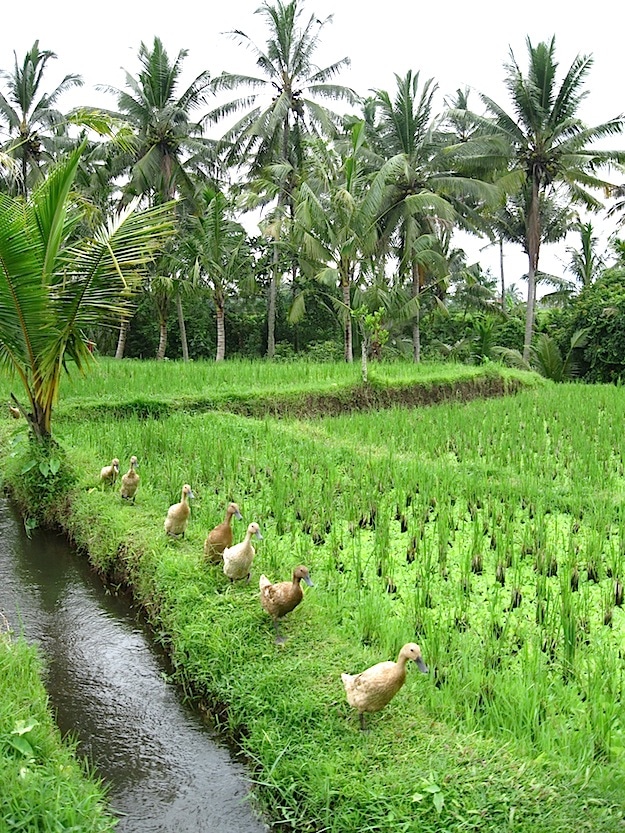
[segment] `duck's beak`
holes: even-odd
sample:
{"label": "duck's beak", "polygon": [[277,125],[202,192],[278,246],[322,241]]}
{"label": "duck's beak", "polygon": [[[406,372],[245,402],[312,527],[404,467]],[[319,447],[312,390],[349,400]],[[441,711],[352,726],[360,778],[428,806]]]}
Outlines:
{"label": "duck's beak", "polygon": [[243,517],[239,511],[238,510],[235,514],[235,517],[239,520],[243,520]]}
{"label": "duck's beak", "polygon": [[428,673],[430,668],[426,665],[421,657],[415,660],[415,661],[419,669],[422,673]]}
{"label": "duck's beak", "polygon": [[256,531],[258,532],[255,532],[255,536],[258,540],[262,540],[263,538],[262,533],[261,535],[260,531]]}
{"label": "duck's beak", "polygon": [[314,587],[314,585],[310,577],[311,576],[305,576],[303,577],[306,584],[311,587]]}
{"label": "duck's beak", "polygon": [[193,491],[189,491],[188,496],[190,498],[195,499],[195,495],[194,495]]}

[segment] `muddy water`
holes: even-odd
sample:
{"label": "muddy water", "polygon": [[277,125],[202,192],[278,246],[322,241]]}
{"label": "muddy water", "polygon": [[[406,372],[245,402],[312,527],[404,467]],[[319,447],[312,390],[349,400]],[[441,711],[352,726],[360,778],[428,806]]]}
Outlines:
{"label": "muddy water", "polygon": [[111,811],[120,817],[118,833],[260,833],[268,828],[255,816],[249,799],[245,769],[216,738],[199,715],[184,705],[176,688],[166,681],[167,663],[152,643],[148,631],[128,598],[109,593],[84,559],[74,554],[64,537],[36,530],[29,541],[17,514],[6,500],[0,499],[0,611],[6,615],[15,631],[40,644],[47,667],[45,684],[62,733],[70,731],[79,741],[81,753],[89,757],[108,786]]}

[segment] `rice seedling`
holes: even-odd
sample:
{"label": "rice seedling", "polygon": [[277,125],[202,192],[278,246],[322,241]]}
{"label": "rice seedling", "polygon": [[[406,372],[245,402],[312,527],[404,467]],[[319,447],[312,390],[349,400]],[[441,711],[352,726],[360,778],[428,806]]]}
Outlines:
{"label": "rice seedling", "polygon": [[[453,788],[439,777],[442,759],[456,775],[468,747],[510,749],[530,772],[539,758],[571,780],[587,770],[614,774],[623,763],[622,642],[624,631],[622,561],[625,524],[618,510],[625,483],[611,444],[623,405],[620,389],[583,389],[583,409],[578,386],[542,387],[507,399],[343,415],[309,421],[246,418],[221,412],[193,413],[176,410],[158,419],[129,416],[121,421],[106,415],[78,424],[75,415],[58,418],[59,438],[82,473],[71,519],[63,520],[101,566],[111,567],[110,550],[126,545],[123,565],[170,641],[178,673],[214,700],[227,704],[230,727],[246,726],[242,745],[258,766],[259,780],[285,818],[338,831],[383,825],[389,814],[420,812],[418,829],[463,828],[449,808],[477,801],[461,776]],[[297,563],[308,564],[317,586],[293,615],[288,644],[276,651],[257,599],[240,587],[227,594],[223,575],[202,563],[202,542],[230,499],[238,501],[245,520],[259,522],[264,538],[252,567],[254,588],[260,575],[287,576]],[[407,685],[374,725],[382,749],[391,734],[396,744],[379,765],[386,788],[378,802],[374,761],[380,753],[363,740],[345,745],[345,712],[337,686],[337,669],[363,667],[392,656],[409,641],[418,641],[431,671],[426,685]],[[93,527],[105,512],[105,496],[91,491],[93,462],[114,454],[124,458],[135,452],[142,463],[142,484],[136,507],[118,507],[106,541]],[[198,496],[184,542],[169,548],[154,532],[183,482],[191,482]],[[447,799],[440,810],[400,794],[398,777],[444,787]],[[529,794],[522,800],[526,829],[548,829],[529,810]],[[435,768],[412,773],[407,762],[423,759]],[[293,730],[305,720],[307,728],[296,743],[281,722]],[[573,802],[557,822],[552,829],[571,824]],[[452,765],[448,756],[456,743],[466,751]],[[497,775],[488,767],[489,791],[508,765]],[[240,369],[248,383],[253,386],[253,369]],[[266,379],[257,379],[259,392],[268,391]],[[606,808],[600,824],[613,825]],[[343,781],[349,771],[360,786]],[[310,385],[332,385],[329,376]],[[590,416],[601,405],[601,422]],[[358,761],[368,761],[356,777]]]}

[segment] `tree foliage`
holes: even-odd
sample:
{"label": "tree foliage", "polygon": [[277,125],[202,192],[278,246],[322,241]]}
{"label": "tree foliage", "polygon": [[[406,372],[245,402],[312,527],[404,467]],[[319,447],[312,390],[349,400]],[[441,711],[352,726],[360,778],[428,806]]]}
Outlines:
{"label": "tree foliage", "polygon": [[132,285],[143,274],[158,249],[171,232],[170,205],[146,212],[137,212],[130,207],[110,220],[91,236],[75,236],[84,209],[71,191],[83,147],[81,146],[49,174],[27,199],[0,194],[0,363],[21,382],[27,402],[18,404],[36,438],[50,437],[53,406],[57,399],[62,372],[72,363],[83,372],[92,360],[84,332],[102,319],[118,318],[129,313]]}

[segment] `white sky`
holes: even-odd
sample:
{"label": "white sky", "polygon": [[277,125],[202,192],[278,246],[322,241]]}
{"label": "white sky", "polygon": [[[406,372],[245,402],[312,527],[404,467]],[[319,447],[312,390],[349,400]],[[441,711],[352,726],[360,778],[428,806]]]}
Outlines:
{"label": "white sky", "polygon": [[[474,90],[469,100],[475,110],[481,110],[478,92],[485,93],[509,110],[507,92],[502,82],[511,47],[521,68],[526,69],[526,36],[535,44],[556,35],[556,58],[564,73],[578,54],[593,55],[594,63],[587,80],[588,98],[582,103],[581,117],[592,126],[625,112],[622,60],[622,27],[616,22],[614,2],[599,0],[583,10],[563,0],[527,0],[515,4],[500,0],[448,0],[439,4],[389,0],[367,3],[353,0],[305,0],[301,19],[334,17],[323,29],[316,57],[322,67],[349,55],[352,65],[336,79],[364,96],[372,87],[395,91],[394,74],[420,71],[421,81],[433,77],[440,87],[438,106],[442,110],[442,98],[465,86]],[[41,49],[52,49],[59,58],[48,65],[44,87],[47,92],[67,73],[79,73],[85,85],[58,102],[62,110],[80,104],[99,104],[114,107],[114,100],[95,91],[96,84],[124,87],[124,69],[136,75],[139,69],[137,54],[141,41],[151,46],[155,35],[161,38],[172,60],[184,47],[189,53],[184,63],[183,86],[207,68],[214,77],[223,70],[255,74],[251,54],[224,34],[240,28],[261,46],[265,44],[266,32],[261,15],[255,14],[262,0],[226,0],[219,2],[112,0],[96,6],[73,0],[33,0],[25,6],[5,11],[0,32],[0,68],[12,70],[16,51],[19,63],[37,38]],[[457,242],[465,247],[471,261],[477,259],[497,277],[500,271],[497,246],[479,252],[484,244],[463,238]],[[525,294],[525,283],[519,278],[527,269],[525,257],[516,247],[505,248],[506,283],[516,282]],[[540,269],[562,274],[562,262],[569,262],[564,245],[542,247]],[[609,146],[625,149],[625,136],[615,137]],[[603,240],[615,228],[604,224]],[[566,244],[578,246],[576,234]]]}

